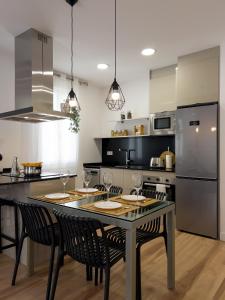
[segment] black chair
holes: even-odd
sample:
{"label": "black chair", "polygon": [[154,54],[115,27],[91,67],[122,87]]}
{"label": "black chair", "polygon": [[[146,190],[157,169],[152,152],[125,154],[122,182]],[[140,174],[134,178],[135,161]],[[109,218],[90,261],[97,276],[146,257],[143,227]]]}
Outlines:
{"label": "black chair", "polygon": [[49,264],[49,270],[47,287],[46,296],[46,300],[50,299],[49,298],[51,286],[53,269],[55,252],[55,248],[59,245],[59,231],[58,224],[54,223],[48,211],[45,207],[39,205],[17,202],[19,208],[22,216],[22,229],[15,266],[12,281],[12,285],[15,285],[18,268],[20,262],[20,258],[24,240],[27,236],[33,241],[51,247],[51,254]]}
{"label": "black chair", "polygon": [[[165,245],[167,250],[167,238],[166,221],[166,217],[164,214],[163,218],[162,231],[161,228],[161,217],[159,217],[150,222],[147,223],[139,227],[136,232],[136,260],[137,264],[136,269],[137,278],[136,287],[136,299],[139,300],[141,299],[141,259],[140,254],[141,250],[141,246],[150,241],[156,238],[160,237],[164,238]],[[115,227],[106,231],[106,235],[110,246],[121,250],[125,248],[126,238],[126,230],[119,227]],[[167,194],[148,190],[140,190],[140,194],[149,198],[155,198],[159,200],[165,200]],[[136,190],[132,190],[130,194],[136,194]],[[143,211],[148,208],[142,208]]]}
{"label": "black chair", "polygon": [[[112,194],[116,194],[118,195],[123,193],[123,188],[119,186],[114,186],[114,185],[110,187],[110,193]],[[102,184],[98,184],[93,187],[96,188],[101,191],[106,191],[106,189],[104,185]]]}
{"label": "black chair", "polygon": [[[113,186],[115,185],[111,186],[110,191],[111,194],[119,195],[123,193],[123,188],[119,186]],[[86,271],[87,276],[87,280],[92,280],[93,277],[92,272],[92,268],[87,266]],[[96,188],[101,191],[106,191],[106,189],[104,185],[102,184],[98,184],[93,187]],[[98,283],[98,268],[95,268],[95,284],[97,287]],[[103,279],[103,271],[101,271],[100,274],[100,283],[102,283]],[[105,227],[110,226],[109,224],[105,224],[104,222],[103,226]]]}
{"label": "black chair", "polygon": [[54,213],[58,221],[60,229],[60,235],[61,239],[55,271],[52,284],[51,296],[50,300],[54,299],[55,292],[60,268],[60,262],[62,258],[64,246],[68,255],[75,260],[91,267],[104,269],[105,273],[104,300],[109,300],[110,268],[124,256],[124,251],[123,251],[109,247],[103,225],[98,220],[87,218],[82,218],[68,215],[54,210]]}
{"label": "black chair", "polygon": [[[19,240],[19,234],[18,215],[18,210],[14,200],[8,199],[0,198],[0,252],[1,254],[3,250],[13,247],[15,247],[16,253],[17,255]],[[4,206],[7,207],[12,207],[14,212],[14,231],[15,233],[14,237],[10,236],[9,235],[2,232],[1,220],[2,218],[2,209]],[[2,243],[2,239],[4,239],[10,242],[9,244],[3,246]]]}

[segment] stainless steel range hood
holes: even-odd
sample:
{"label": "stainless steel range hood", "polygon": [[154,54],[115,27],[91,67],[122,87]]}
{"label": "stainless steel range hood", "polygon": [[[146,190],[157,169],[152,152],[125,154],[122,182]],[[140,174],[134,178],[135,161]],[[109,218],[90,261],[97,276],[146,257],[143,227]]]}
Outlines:
{"label": "stainless steel range hood", "polygon": [[53,42],[52,38],[44,34],[33,29],[29,29],[29,30],[21,34],[15,38],[15,110],[3,113],[0,113],[0,119],[7,120],[37,123],[47,121],[52,121],[64,119],[69,117],[69,114],[68,114],[53,110]]}

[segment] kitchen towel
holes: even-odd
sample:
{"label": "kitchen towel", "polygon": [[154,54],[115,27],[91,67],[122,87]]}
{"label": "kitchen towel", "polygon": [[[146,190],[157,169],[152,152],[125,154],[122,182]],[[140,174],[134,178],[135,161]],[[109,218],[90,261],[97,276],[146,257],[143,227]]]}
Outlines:
{"label": "kitchen towel", "polygon": [[159,192],[166,193],[166,185],[162,184],[156,184],[156,191]]}

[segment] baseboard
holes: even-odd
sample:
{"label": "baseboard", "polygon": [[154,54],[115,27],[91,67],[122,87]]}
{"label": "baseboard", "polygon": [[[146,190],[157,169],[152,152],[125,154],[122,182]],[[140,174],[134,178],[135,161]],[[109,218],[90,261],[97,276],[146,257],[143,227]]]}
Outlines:
{"label": "baseboard", "polygon": [[225,232],[220,232],[220,240],[225,241]]}

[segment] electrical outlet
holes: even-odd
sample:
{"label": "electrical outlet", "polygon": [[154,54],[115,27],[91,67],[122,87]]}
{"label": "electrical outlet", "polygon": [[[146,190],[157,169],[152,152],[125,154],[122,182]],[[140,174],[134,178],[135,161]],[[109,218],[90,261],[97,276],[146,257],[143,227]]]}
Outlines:
{"label": "electrical outlet", "polygon": [[107,156],[113,156],[113,151],[107,151]]}

